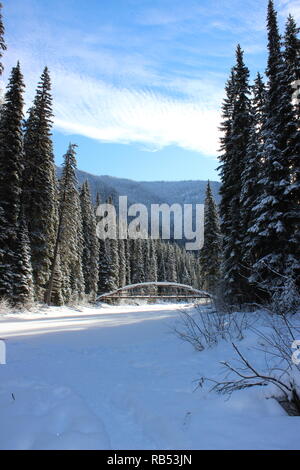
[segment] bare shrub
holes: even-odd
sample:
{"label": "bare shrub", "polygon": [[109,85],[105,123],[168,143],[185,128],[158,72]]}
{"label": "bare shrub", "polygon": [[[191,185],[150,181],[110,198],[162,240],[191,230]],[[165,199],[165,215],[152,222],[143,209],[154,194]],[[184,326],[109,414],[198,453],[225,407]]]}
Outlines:
{"label": "bare shrub", "polygon": [[226,371],[223,381],[217,381],[202,377],[199,382],[200,387],[206,380],[215,383],[210,390],[223,394],[230,394],[234,391],[257,386],[265,386],[271,384],[279,391],[279,394],[273,393],[279,402],[290,404],[285,408],[289,410],[290,414],[300,414],[300,365],[295,359],[293,353],[292,346],[299,350],[299,359],[300,357],[300,347],[296,339],[300,339],[300,323],[296,316],[290,318],[285,315],[272,315],[268,312],[267,317],[268,330],[266,333],[261,329],[251,327],[252,331],[257,335],[259,347],[257,349],[265,356],[266,372],[259,371],[257,367],[251,363],[233,342],[232,345],[236,355],[236,359],[231,363],[224,361],[222,364]]}
{"label": "bare shrub", "polygon": [[[195,305],[195,312],[189,313],[185,311],[181,311],[180,319],[174,331],[179,338],[190,343],[197,351],[201,351],[208,347],[214,346],[221,340],[230,341],[243,339],[244,330],[250,326],[250,318],[248,314],[244,312],[238,312],[230,313],[218,312],[213,303],[209,306]],[[251,324],[256,321],[256,315],[252,315]]]}
{"label": "bare shrub", "polygon": [[287,277],[282,284],[274,287],[273,289],[271,301],[269,307],[269,311],[275,314],[280,315],[293,314],[299,309],[300,305],[300,296],[294,281],[291,277]]}

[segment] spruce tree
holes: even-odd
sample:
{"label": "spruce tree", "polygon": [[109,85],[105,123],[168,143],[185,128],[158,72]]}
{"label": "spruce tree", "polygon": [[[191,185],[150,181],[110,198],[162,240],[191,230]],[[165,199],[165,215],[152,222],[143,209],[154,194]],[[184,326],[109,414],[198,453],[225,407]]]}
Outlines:
{"label": "spruce tree", "polygon": [[31,256],[30,245],[25,217],[23,212],[21,209],[17,231],[16,244],[14,256],[14,269],[15,273],[14,277],[13,294],[13,302],[18,305],[23,305],[30,304],[34,298],[33,279],[32,275]]}
{"label": "spruce tree", "polygon": [[[145,249],[144,264],[145,282],[157,282],[157,258],[155,240],[149,238],[142,241]],[[150,295],[151,294],[153,295],[157,293],[157,289],[155,285],[150,287],[147,287],[144,291]]]}
{"label": "spruce tree", "polygon": [[1,115],[0,128],[0,211],[1,215],[0,238],[0,297],[5,296],[13,300],[14,286],[18,274],[18,269],[15,265],[15,257],[19,247],[17,237],[21,205],[22,178],[23,168],[23,134],[22,130],[23,112],[23,101],[24,83],[19,63],[12,70],[7,89]]}
{"label": "spruce tree", "polygon": [[176,260],[175,249],[173,243],[167,243],[166,253],[167,259],[165,259],[166,275],[166,280],[170,282],[177,282],[177,277]]}
{"label": "spruce tree", "polygon": [[143,244],[143,240],[139,238],[132,240],[132,245],[131,268],[131,280],[132,284],[135,284],[145,282],[145,266],[144,261]]}
{"label": "spruce tree", "polygon": [[287,274],[296,268],[298,262],[294,244],[291,241],[291,208],[293,204],[291,200],[291,157],[294,152],[293,137],[297,128],[292,101],[293,90],[289,82],[288,67],[281,49],[281,41],[277,21],[277,15],[272,0],[270,0],[268,7],[268,66],[266,72],[269,81],[266,102],[266,118],[262,129],[263,145],[262,157],[264,163],[260,183],[263,190],[259,195],[253,210],[256,218],[256,223],[252,230],[253,235],[252,242],[252,250],[255,254],[256,260],[253,267],[254,275],[254,280],[266,289],[266,293],[278,281],[283,278],[275,275],[274,273]]}
{"label": "spruce tree", "polygon": [[[2,3],[0,3],[0,77],[2,76],[4,69],[3,63],[2,62],[3,52],[7,49],[4,37],[5,30],[3,22],[2,13]],[[1,87],[0,90],[0,111],[1,113],[1,108],[3,104],[3,91]]]}
{"label": "spruce tree", "polygon": [[30,109],[25,129],[24,147],[25,153],[25,164],[23,186],[23,199],[31,246],[33,275],[34,279],[36,300],[43,301],[50,277],[52,265],[57,226],[57,189],[51,132],[53,112],[52,107],[51,86],[49,72],[46,67],[40,79],[33,105]]}
{"label": "spruce tree", "polygon": [[115,284],[111,282],[112,280],[110,275],[111,263],[109,251],[109,245],[108,247],[109,240],[99,239],[99,250],[98,263],[99,267],[98,280],[98,293],[99,295],[110,292],[116,288]]}
{"label": "spruce tree", "polygon": [[223,120],[220,127],[220,131],[222,132],[222,136],[220,140],[221,144],[220,151],[222,152],[219,158],[221,164],[218,168],[221,180],[220,193],[221,199],[220,203],[221,225],[223,237],[226,239],[230,234],[231,230],[230,203],[231,197],[231,192],[230,188],[232,183],[231,178],[231,165],[232,143],[233,110],[235,99],[235,74],[234,69],[232,69],[228,80],[225,87],[226,96],[222,105],[222,116]]}
{"label": "spruce tree", "polygon": [[[4,69],[4,67],[2,61],[3,53],[6,49],[6,45],[4,37],[5,30],[3,22],[2,13],[2,3],[0,3],[0,77],[2,76]],[[4,101],[3,92],[2,88],[0,88],[0,112],[1,114],[1,109]]]}
{"label": "spruce tree", "polygon": [[3,73],[4,69],[2,62],[3,52],[7,49],[4,37],[5,30],[3,22],[2,10],[3,6],[1,2],[0,5],[0,77]]}
{"label": "spruce tree", "polygon": [[[204,244],[200,252],[200,261],[202,273],[203,285],[202,287],[210,293],[214,293],[220,280],[221,256],[221,249],[222,245],[220,225],[217,207],[212,194],[212,193],[209,181],[207,185],[205,203],[204,239]],[[185,278],[188,273],[184,273]]]}
{"label": "spruce tree", "polygon": [[[107,239],[106,244],[108,253],[109,261],[109,285],[111,286],[110,290],[118,289],[119,285],[119,266],[120,268],[119,259],[119,241],[117,236],[115,238]],[[113,205],[114,205],[112,196],[109,196],[107,203]],[[115,220],[115,230],[116,236],[118,232],[117,229],[117,220]]]}
{"label": "spruce tree", "polygon": [[289,240],[290,250],[289,258],[287,261],[287,274],[295,278],[297,286],[300,290],[300,188],[300,113],[300,40],[298,36],[300,31],[293,17],[290,14],[287,20],[284,41],[284,55],[288,86],[287,92],[292,92],[293,106],[293,117],[289,123],[291,134],[288,143],[288,153],[290,172],[290,184],[286,191],[289,197],[289,201],[290,205],[286,220],[287,225],[290,236]]}
{"label": "spruce tree", "polygon": [[131,248],[132,240],[128,239],[125,239],[124,242],[125,259],[126,265],[126,285],[130,285],[131,283],[131,252],[132,252]]}
{"label": "spruce tree", "polygon": [[287,19],[286,24],[284,39],[284,58],[288,69],[289,79],[294,86],[294,89],[300,89],[300,84],[295,82],[300,79],[300,40],[298,36],[299,32],[299,28],[292,15],[289,15]]}
{"label": "spruce tree", "polygon": [[222,128],[224,135],[221,142],[223,153],[221,157],[221,191],[222,199],[220,208],[221,222],[221,228],[223,235],[223,265],[224,287],[224,296],[231,304],[239,304],[245,301],[245,283],[243,269],[241,265],[241,245],[243,238],[243,228],[241,224],[241,208],[240,204],[241,186],[241,175],[244,170],[246,150],[248,146],[251,121],[250,102],[249,69],[244,65],[243,53],[239,44],[236,51],[236,63],[226,87],[227,97],[223,106],[223,123]]}
{"label": "spruce tree", "polygon": [[157,282],[158,278],[158,274],[157,257],[156,241],[150,238],[149,240],[150,246],[150,260],[149,267],[148,278],[150,282]]}
{"label": "spruce tree", "polygon": [[251,125],[249,137],[249,142],[246,152],[244,169],[241,176],[242,187],[241,192],[241,223],[243,227],[244,236],[241,247],[241,260],[246,269],[246,273],[251,284],[252,274],[252,266],[255,261],[255,252],[252,248],[253,229],[256,224],[256,219],[254,211],[258,195],[261,194],[262,189],[260,183],[261,175],[264,169],[264,165],[262,153],[263,145],[262,129],[265,121],[266,88],[260,74],[258,73],[252,88],[253,96],[251,110]]}
{"label": "spruce tree", "polygon": [[166,281],[166,273],[165,254],[165,243],[164,243],[160,240],[158,240],[156,252],[157,253],[158,271],[158,281],[162,282]]}
{"label": "spruce tree", "polygon": [[85,285],[85,293],[90,300],[94,300],[97,292],[98,276],[99,269],[98,266],[98,241],[96,231],[96,219],[92,205],[91,196],[87,180],[82,186],[80,196],[83,237],[83,243],[82,262]]}
{"label": "spruce tree", "polygon": [[119,238],[118,243],[118,248],[119,268],[119,287],[123,287],[127,284],[126,283],[127,265],[125,249],[125,240]]}
{"label": "spruce tree", "polygon": [[83,243],[82,220],[78,187],[78,183],[76,175],[76,144],[70,144],[67,152],[64,156],[64,160],[62,176],[60,182],[59,207],[61,226],[59,237],[59,248],[62,276],[62,290],[64,302],[77,302],[83,299],[85,289],[84,278],[82,266],[83,248]]}

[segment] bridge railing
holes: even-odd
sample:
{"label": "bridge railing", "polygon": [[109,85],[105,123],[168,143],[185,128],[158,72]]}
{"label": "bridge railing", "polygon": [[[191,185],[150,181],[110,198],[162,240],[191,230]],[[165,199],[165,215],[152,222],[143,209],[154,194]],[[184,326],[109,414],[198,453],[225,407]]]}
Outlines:
{"label": "bridge railing", "polygon": [[[142,299],[156,299],[160,298],[177,299],[212,299],[212,295],[205,291],[196,289],[190,286],[183,284],[172,282],[162,282],[147,282],[135,284],[128,285],[109,292],[102,294],[97,297],[96,301],[101,301],[107,299],[114,299],[118,298],[123,299],[129,299],[133,298]],[[151,287],[175,288],[181,291],[180,293],[176,294],[155,293],[141,294],[125,295],[128,293],[136,289],[150,288]],[[182,291],[186,291],[189,293],[185,295],[182,294]]]}

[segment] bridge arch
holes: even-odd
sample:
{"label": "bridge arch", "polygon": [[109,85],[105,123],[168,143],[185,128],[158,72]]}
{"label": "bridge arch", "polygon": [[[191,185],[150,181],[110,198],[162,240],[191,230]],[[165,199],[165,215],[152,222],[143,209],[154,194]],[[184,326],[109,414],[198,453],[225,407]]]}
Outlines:
{"label": "bridge arch", "polygon": [[[146,287],[168,287],[180,289],[188,291],[192,294],[190,297],[195,298],[201,298],[212,299],[212,295],[206,291],[197,289],[191,286],[174,282],[160,281],[162,282],[146,282],[135,284],[128,285],[100,295],[96,299],[96,301],[100,301],[106,298],[113,298],[118,296],[116,295],[136,289]],[[157,297],[163,298],[163,294]],[[154,297],[153,295],[149,294],[149,297]],[[133,299],[136,296],[132,296]]]}

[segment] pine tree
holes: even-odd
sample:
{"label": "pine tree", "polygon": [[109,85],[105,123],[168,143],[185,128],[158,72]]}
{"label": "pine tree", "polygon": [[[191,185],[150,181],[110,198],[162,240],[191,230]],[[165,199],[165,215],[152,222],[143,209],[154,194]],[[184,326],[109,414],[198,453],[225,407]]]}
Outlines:
{"label": "pine tree", "polygon": [[119,268],[119,287],[124,287],[126,284],[127,262],[126,260],[125,245],[125,240],[119,238],[118,243],[118,248]]}
{"label": "pine tree", "polygon": [[5,30],[3,22],[2,10],[3,6],[1,2],[0,5],[0,77],[3,73],[4,69],[2,62],[3,52],[7,49],[4,37]]}
{"label": "pine tree", "polygon": [[[144,251],[145,251],[144,262],[145,282],[157,282],[157,258],[155,240],[149,238],[144,240],[143,239]],[[156,286],[147,287],[144,291],[150,295],[154,295],[158,292]]]}
{"label": "pine tree", "polygon": [[220,208],[221,222],[221,228],[223,235],[223,249],[224,253],[223,262],[224,284],[224,297],[232,304],[242,303],[245,299],[245,295],[243,269],[241,265],[241,245],[243,237],[243,229],[241,225],[240,210],[241,181],[240,176],[244,170],[246,150],[248,146],[251,121],[250,102],[249,70],[244,63],[242,49],[238,44],[236,52],[236,63],[226,87],[227,97],[223,106],[223,121],[222,129],[225,134],[221,141],[223,153],[221,157],[221,179],[222,183],[221,190],[222,200]]}
{"label": "pine tree", "polygon": [[30,245],[25,217],[22,210],[19,219],[16,241],[16,247],[14,255],[15,262],[14,265],[15,276],[14,274],[13,297],[13,302],[18,305],[23,305],[30,304],[34,298],[33,279],[32,275],[31,256]]}
{"label": "pine tree", "polygon": [[233,68],[225,87],[226,96],[222,105],[222,113],[223,121],[220,127],[220,131],[222,132],[222,136],[220,140],[221,144],[220,151],[222,152],[219,158],[221,164],[218,168],[221,179],[220,193],[221,199],[220,203],[221,225],[223,237],[226,239],[231,234],[231,223],[230,210],[231,192],[230,188],[232,183],[231,176],[231,165],[232,143],[233,110],[235,98],[235,73]]}
{"label": "pine tree", "polygon": [[83,298],[85,289],[84,278],[82,266],[83,248],[83,244],[82,221],[77,177],[76,176],[76,145],[70,144],[67,152],[64,156],[64,160],[62,176],[60,182],[60,193],[59,200],[60,204],[59,209],[61,221],[61,228],[59,236],[59,247],[62,275],[62,290],[64,301],[67,303],[71,301],[79,301]]}
{"label": "pine tree", "polygon": [[286,221],[290,237],[289,239],[290,251],[289,259],[287,261],[287,274],[295,278],[297,286],[300,290],[300,189],[300,124],[299,126],[300,118],[300,40],[298,36],[300,30],[297,25],[293,17],[290,14],[287,20],[284,41],[284,56],[287,76],[288,88],[288,92],[292,92],[293,106],[293,119],[290,120],[289,124],[291,132],[290,138],[288,142],[288,152],[290,172],[290,184],[286,191],[289,197],[290,205]]}
{"label": "pine tree", "polygon": [[210,183],[208,182],[206,191],[205,208],[204,237],[204,244],[200,252],[200,261],[202,272],[203,284],[203,288],[211,293],[215,292],[220,280],[221,254],[221,249],[222,243],[219,219],[217,207],[212,194]]}
{"label": "pine tree", "polygon": [[166,252],[167,259],[165,259],[166,275],[166,280],[170,282],[177,282],[177,281],[176,258],[174,245],[172,243],[168,243],[167,246]]}
{"label": "pine tree", "polygon": [[29,111],[29,116],[26,123],[24,143],[25,157],[25,163],[23,187],[23,198],[31,246],[33,274],[34,279],[36,300],[43,301],[50,276],[57,228],[57,186],[54,161],[52,139],[51,141],[52,111],[51,84],[48,69],[45,68],[38,86],[36,95],[33,105]]}
{"label": "pine tree", "polygon": [[0,208],[2,222],[0,228],[0,297],[6,296],[13,300],[14,283],[16,282],[16,274],[15,258],[18,247],[17,235],[21,204],[22,179],[23,165],[23,135],[22,131],[23,111],[23,99],[24,83],[19,63],[12,70],[2,110],[0,125]]}
{"label": "pine tree", "polygon": [[96,231],[96,219],[92,205],[91,196],[87,180],[82,186],[80,196],[82,220],[83,238],[83,245],[82,262],[85,285],[85,293],[90,300],[94,300],[97,292],[98,276],[99,271],[98,264],[98,241]]}
{"label": "pine tree", "polygon": [[[5,42],[4,36],[5,30],[3,22],[2,13],[2,3],[0,3],[0,77],[2,76],[4,69],[4,67],[2,61],[3,53],[7,48]],[[3,92],[2,88],[0,88],[0,113],[4,101]]]}
{"label": "pine tree", "polygon": [[131,264],[131,280],[132,284],[135,284],[145,282],[145,267],[144,263],[143,242],[144,241],[139,238],[132,240]]}
{"label": "pine tree", "polygon": [[130,285],[131,283],[131,248],[132,240],[128,239],[125,239],[124,242],[125,259],[126,265],[126,285]]}
{"label": "pine tree", "polygon": [[99,253],[98,262],[99,266],[98,281],[98,294],[100,295],[112,291],[116,288],[115,284],[111,282],[110,269],[111,264],[109,252],[108,248],[108,244],[109,240],[105,240],[99,239]]}
{"label": "pine tree", "polygon": [[180,283],[187,285],[191,285],[191,279],[187,266],[183,259],[182,261],[181,264],[181,270]]}
{"label": "pine tree", "polygon": [[156,253],[157,251],[158,269],[158,281],[162,282],[166,281],[166,274],[165,255],[164,244],[160,239],[157,244],[157,248]]}
{"label": "pine tree", "polygon": [[150,238],[149,240],[150,246],[150,260],[149,267],[148,278],[150,282],[157,282],[158,278],[158,274],[157,257],[156,241]]}
{"label": "pine tree", "polygon": [[291,156],[294,151],[292,141],[297,128],[292,101],[293,90],[289,81],[287,64],[284,60],[277,21],[277,16],[272,0],[270,0],[268,7],[268,49],[269,53],[266,74],[269,80],[266,102],[266,118],[262,129],[263,145],[263,151],[262,155],[264,164],[260,184],[263,191],[257,199],[256,205],[253,210],[257,221],[253,229],[252,249],[257,260],[253,265],[254,280],[267,289],[274,285],[276,278],[274,271],[282,275],[297,267],[297,255],[294,251],[295,246],[291,242],[291,183],[290,178]]}
{"label": "pine tree", "polygon": [[[119,241],[116,236],[116,238],[107,239],[106,244],[108,254],[109,262],[109,285],[111,286],[111,290],[117,289],[119,286],[119,266],[120,268],[119,261]],[[109,196],[107,203],[113,205],[114,205],[112,196]],[[117,235],[117,220],[115,220],[115,232]]]}
{"label": "pine tree", "polygon": [[245,273],[249,276],[251,282],[251,268],[255,261],[255,251],[252,250],[252,232],[256,222],[256,218],[253,209],[255,207],[258,195],[261,194],[262,189],[259,182],[263,171],[263,158],[262,154],[263,144],[262,129],[265,121],[266,89],[264,83],[260,74],[258,73],[252,88],[253,94],[251,110],[252,113],[251,118],[252,119],[249,138],[249,143],[246,150],[245,165],[241,177],[242,186],[241,195],[241,224],[243,228],[244,237],[242,241],[241,259],[243,264],[249,271]]}
{"label": "pine tree", "polygon": [[291,83],[296,85],[295,89],[300,87],[300,84],[295,84],[296,80],[300,80],[300,40],[298,37],[299,32],[299,28],[296,23],[292,15],[289,15],[286,24],[284,40],[284,58],[288,69],[289,79]]}

